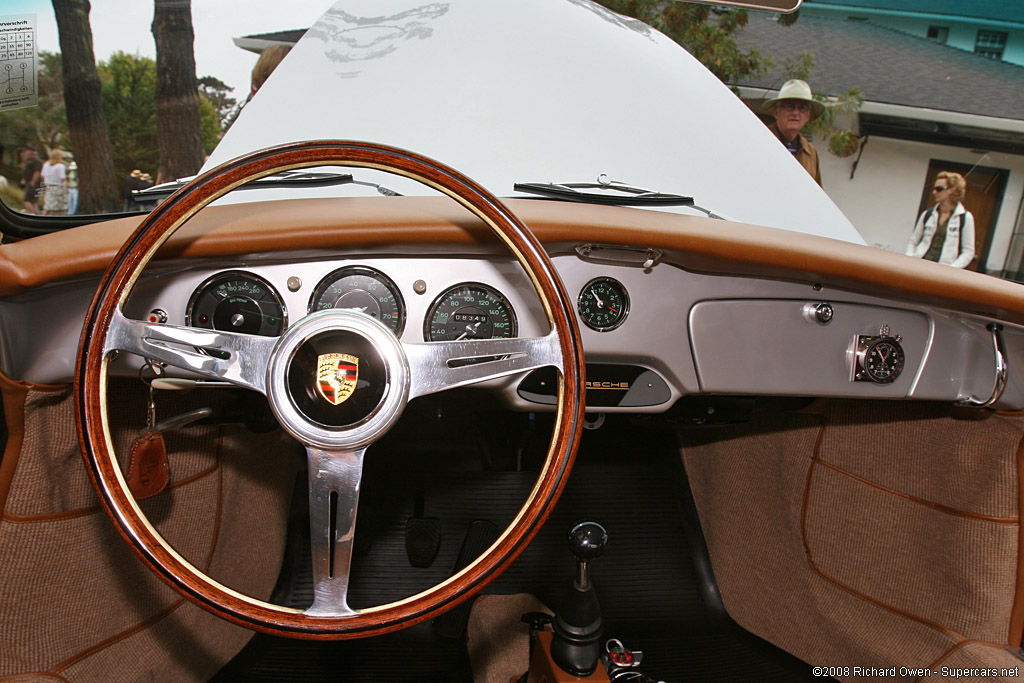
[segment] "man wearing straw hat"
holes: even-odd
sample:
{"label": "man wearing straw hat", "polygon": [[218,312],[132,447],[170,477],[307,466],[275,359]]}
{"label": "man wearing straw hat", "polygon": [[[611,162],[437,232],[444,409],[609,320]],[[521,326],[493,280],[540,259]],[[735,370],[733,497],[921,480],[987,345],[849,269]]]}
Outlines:
{"label": "man wearing straw hat", "polygon": [[809,85],[804,80],[792,79],[783,85],[777,97],[766,102],[763,108],[765,112],[774,116],[775,122],[768,127],[772,131],[820,186],[822,184],[817,151],[813,146],[801,133],[803,127],[824,112],[824,104],[814,99]]}

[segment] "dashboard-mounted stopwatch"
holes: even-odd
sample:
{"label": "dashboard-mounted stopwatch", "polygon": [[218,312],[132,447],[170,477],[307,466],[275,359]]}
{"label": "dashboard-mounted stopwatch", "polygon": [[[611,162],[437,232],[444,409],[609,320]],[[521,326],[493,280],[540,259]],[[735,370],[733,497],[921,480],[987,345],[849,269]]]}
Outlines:
{"label": "dashboard-mounted stopwatch", "polygon": [[853,381],[860,381],[887,384],[894,382],[901,374],[905,365],[905,353],[900,343],[902,339],[899,335],[891,336],[889,326],[882,325],[878,335],[857,335],[854,357]]}

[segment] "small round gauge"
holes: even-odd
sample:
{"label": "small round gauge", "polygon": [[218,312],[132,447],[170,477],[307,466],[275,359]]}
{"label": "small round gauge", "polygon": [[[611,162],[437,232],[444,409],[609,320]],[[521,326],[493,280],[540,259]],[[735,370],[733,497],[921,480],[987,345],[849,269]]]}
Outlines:
{"label": "small round gauge", "polygon": [[286,322],[286,312],[276,291],[264,280],[251,274],[239,271],[227,271],[209,278],[193,293],[186,310],[186,324],[196,327],[264,336],[280,336]]}
{"label": "small round gauge", "polygon": [[309,305],[309,312],[338,308],[360,311],[378,320],[399,336],[404,328],[406,314],[403,300],[395,283],[381,272],[367,267],[353,266],[339,269],[326,276],[317,286],[312,295]]}
{"label": "small round gauge", "polygon": [[600,332],[613,330],[623,323],[629,311],[629,300],[628,293],[623,285],[614,279],[607,277],[601,277],[592,280],[585,285],[579,295],[577,306],[581,320],[589,327]]}
{"label": "small round gauge", "polygon": [[904,369],[905,359],[904,351],[896,338],[892,337],[881,337],[868,345],[864,352],[863,359],[863,369],[868,378],[873,382],[882,384],[894,382]]}
{"label": "small round gauge", "polygon": [[429,310],[424,327],[424,338],[428,341],[450,341],[468,339],[510,338],[517,336],[517,322],[514,311],[506,298],[491,287],[477,283],[463,283],[449,288],[436,299]]}

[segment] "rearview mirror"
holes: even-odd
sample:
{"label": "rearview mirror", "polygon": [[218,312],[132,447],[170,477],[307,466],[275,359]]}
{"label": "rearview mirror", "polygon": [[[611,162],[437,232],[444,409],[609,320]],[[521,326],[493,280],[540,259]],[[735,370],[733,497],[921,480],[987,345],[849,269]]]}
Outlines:
{"label": "rearview mirror", "polygon": [[720,6],[736,7],[738,8],[781,13],[790,13],[796,11],[801,5],[803,0],[686,0],[690,2]]}

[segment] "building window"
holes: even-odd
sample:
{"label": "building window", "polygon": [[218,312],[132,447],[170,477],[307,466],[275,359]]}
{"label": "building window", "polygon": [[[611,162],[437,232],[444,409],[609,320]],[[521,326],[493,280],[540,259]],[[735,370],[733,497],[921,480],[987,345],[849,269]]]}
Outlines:
{"label": "building window", "polygon": [[975,48],[975,53],[995,59],[1002,59],[1003,54],[1006,46],[1008,34],[1004,32],[985,30],[979,30],[977,34]]}
{"label": "building window", "polygon": [[949,27],[943,26],[929,26],[927,32],[927,38],[934,41],[945,44],[948,39]]}

